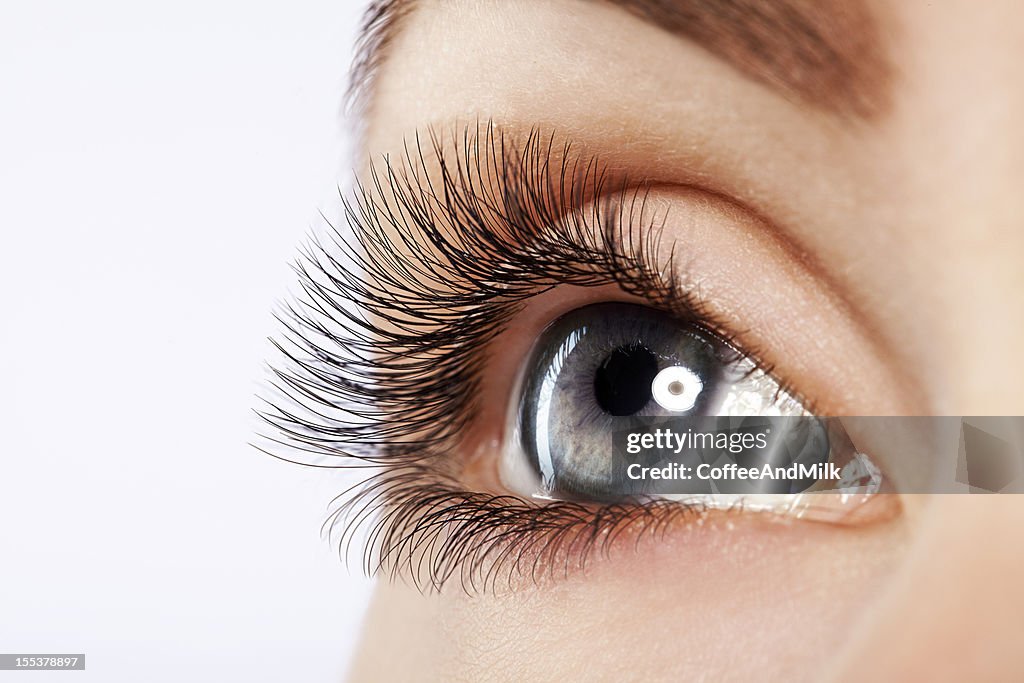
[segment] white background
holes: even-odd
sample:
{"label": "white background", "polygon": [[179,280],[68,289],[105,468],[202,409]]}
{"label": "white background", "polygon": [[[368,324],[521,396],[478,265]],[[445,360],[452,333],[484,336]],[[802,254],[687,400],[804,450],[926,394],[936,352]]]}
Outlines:
{"label": "white background", "polygon": [[347,177],[341,102],[355,25],[363,3],[345,0],[299,3],[182,1],[164,3],[106,2],[3,2],[0,21],[0,445],[0,652],[86,652],[86,672],[0,672],[3,681],[337,681],[343,677],[370,589],[355,565],[348,571],[318,532],[329,501],[344,486],[341,476],[277,462],[246,445],[256,425],[250,414],[269,348],[264,338],[275,330],[269,311],[294,283],[287,264],[323,209],[332,210],[336,180]]}

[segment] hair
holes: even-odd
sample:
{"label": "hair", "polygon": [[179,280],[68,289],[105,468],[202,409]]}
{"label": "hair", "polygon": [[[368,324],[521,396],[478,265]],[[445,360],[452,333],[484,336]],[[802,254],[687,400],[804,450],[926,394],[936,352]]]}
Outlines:
{"label": "hair", "polygon": [[408,14],[412,5],[412,0],[373,0],[363,14],[356,43],[345,101],[346,110],[358,117],[366,113],[368,94],[382,62],[387,47],[395,36],[400,19]]}

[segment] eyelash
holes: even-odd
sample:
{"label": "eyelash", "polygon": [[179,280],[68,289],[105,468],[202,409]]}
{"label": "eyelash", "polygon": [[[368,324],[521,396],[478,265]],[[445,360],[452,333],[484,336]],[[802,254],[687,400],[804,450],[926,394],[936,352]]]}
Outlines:
{"label": "eyelash", "polygon": [[663,501],[592,506],[562,501],[537,506],[511,496],[494,496],[464,490],[459,484],[456,452],[460,437],[474,421],[474,402],[487,355],[482,351],[501,334],[528,298],[560,285],[595,286],[613,284],[684,320],[722,333],[723,327],[694,293],[683,290],[673,276],[674,249],[665,262],[658,262],[660,225],[645,207],[645,189],[605,170],[600,164],[534,129],[521,143],[488,123],[467,127],[449,140],[431,131],[427,143],[418,134],[397,164],[388,159],[370,172],[370,185],[356,185],[355,199],[343,201],[348,234],[331,225],[327,241],[313,239],[296,265],[302,292],[277,315],[284,331],[272,342],[282,354],[271,378],[272,393],[258,413],[269,427],[258,448],[277,458],[314,467],[375,469],[366,481],[341,494],[323,529],[346,557],[359,528],[366,529],[365,570],[408,579],[422,590],[438,590],[455,577],[467,592],[491,589],[500,578],[567,572],[628,531],[657,534],[675,520],[701,513],[697,506]]}

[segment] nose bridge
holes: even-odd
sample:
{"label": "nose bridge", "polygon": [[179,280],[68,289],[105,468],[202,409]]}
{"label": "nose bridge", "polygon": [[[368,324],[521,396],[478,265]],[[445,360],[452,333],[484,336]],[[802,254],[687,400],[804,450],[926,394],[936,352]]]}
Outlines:
{"label": "nose bridge", "polygon": [[891,198],[906,221],[907,253],[920,262],[906,265],[917,278],[915,290],[924,308],[917,313],[933,330],[925,372],[932,373],[940,412],[955,414],[1024,414],[1024,364],[1013,349],[1024,347],[1024,267],[1024,81],[1019,72],[1024,59],[1024,16],[1019,5],[998,0],[991,3],[908,3],[897,60],[901,65],[900,92],[891,132],[905,165],[898,195]]}

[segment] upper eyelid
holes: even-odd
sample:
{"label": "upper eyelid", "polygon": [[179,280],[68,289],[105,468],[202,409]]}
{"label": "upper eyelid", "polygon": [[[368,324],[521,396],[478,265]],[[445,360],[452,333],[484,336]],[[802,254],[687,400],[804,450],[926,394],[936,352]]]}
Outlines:
{"label": "upper eyelid", "polygon": [[[694,294],[681,292],[662,276],[673,269],[658,261],[653,228],[643,222],[644,189],[606,180],[598,160],[572,155],[569,145],[555,147],[554,137],[532,132],[523,144],[489,125],[466,129],[453,153],[437,135],[407,148],[403,165],[389,163],[345,206],[355,240],[336,230],[330,244],[315,243],[299,267],[304,295],[289,311],[286,335],[279,341],[285,358],[276,371],[276,387],[286,400],[271,405],[261,415],[284,439],[343,467],[353,463],[347,458],[387,465],[418,451],[454,443],[472,416],[471,400],[485,360],[479,350],[495,339],[519,303],[557,282],[585,285],[614,284],[686,320],[697,321],[732,343],[729,332]],[[379,428],[397,412],[403,415],[403,427]],[[767,373],[772,371],[752,348],[743,348]],[[497,186],[490,186],[486,173],[498,174]],[[779,385],[799,396],[787,382]]]}

